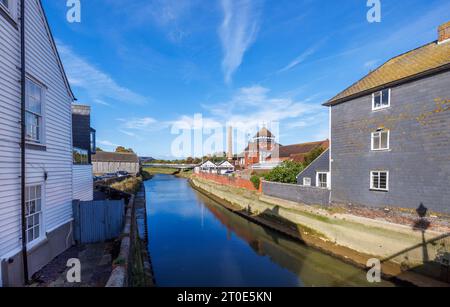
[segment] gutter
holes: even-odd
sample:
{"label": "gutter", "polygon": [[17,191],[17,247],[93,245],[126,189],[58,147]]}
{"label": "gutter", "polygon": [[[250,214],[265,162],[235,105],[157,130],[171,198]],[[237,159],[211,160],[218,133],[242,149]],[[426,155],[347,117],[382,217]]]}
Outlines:
{"label": "gutter", "polygon": [[20,0],[20,28],[21,38],[20,42],[21,46],[21,226],[22,244],[23,272],[25,284],[28,284],[29,280],[28,271],[28,263],[26,231],[26,195],[25,191],[26,187],[26,127],[25,119],[26,97],[26,73],[25,42],[25,0]]}

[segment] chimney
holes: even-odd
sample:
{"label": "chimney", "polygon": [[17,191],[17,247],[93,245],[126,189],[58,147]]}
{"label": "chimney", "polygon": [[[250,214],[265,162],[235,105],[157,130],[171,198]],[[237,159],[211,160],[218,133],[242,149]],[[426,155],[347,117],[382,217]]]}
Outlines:
{"label": "chimney", "polygon": [[227,157],[229,161],[233,160],[233,130],[232,126],[229,126],[228,129],[228,152]]}
{"label": "chimney", "polygon": [[440,26],[439,25],[438,31],[439,37],[438,42],[441,43],[442,43],[450,41],[450,21],[446,23],[445,23]]}

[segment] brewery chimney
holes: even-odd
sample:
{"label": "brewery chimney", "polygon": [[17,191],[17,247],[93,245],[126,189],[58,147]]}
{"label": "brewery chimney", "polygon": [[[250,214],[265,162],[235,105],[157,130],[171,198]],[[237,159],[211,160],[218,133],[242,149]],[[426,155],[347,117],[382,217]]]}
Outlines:
{"label": "brewery chimney", "polygon": [[232,126],[229,126],[228,129],[228,137],[227,135],[228,141],[228,150],[227,157],[229,161],[232,161],[233,159],[233,130]]}

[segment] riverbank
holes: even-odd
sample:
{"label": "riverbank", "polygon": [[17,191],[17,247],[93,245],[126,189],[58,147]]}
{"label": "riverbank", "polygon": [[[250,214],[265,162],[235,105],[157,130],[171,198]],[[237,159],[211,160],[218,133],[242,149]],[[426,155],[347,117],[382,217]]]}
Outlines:
{"label": "riverbank", "polygon": [[431,277],[439,278],[442,268],[433,260],[439,257],[448,247],[448,235],[431,231],[424,232],[416,231],[409,227],[345,214],[331,213],[324,210],[296,203],[261,195],[257,193],[221,185],[202,179],[194,177],[190,181],[194,188],[214,199],[228,209],[255,222],[284,233],[326,253],[330,254],[365,269],[368,259],[377,258],[381,260],[383,275],[387,278],[393,278],[420,286],[449,286],[443,283]]}

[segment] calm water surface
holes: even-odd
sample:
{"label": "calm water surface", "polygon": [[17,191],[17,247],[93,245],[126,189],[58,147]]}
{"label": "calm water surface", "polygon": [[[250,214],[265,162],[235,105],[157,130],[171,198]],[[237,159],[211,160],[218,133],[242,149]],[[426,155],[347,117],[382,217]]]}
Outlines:
{"label": "calm water surface", "polygon": [[[158,175],[146,183],[149,236],[149,248],[156,280],[158,286],[184,287],[199,286],[225,287],[274,286],[371,286],[366,279],[364,271],[294,241],[287,237],[248,221],[228,211],[210,199],[192,189],[187,180],[167,175]],[[382,286],[390,286],[388,282],[382,282]]]}

